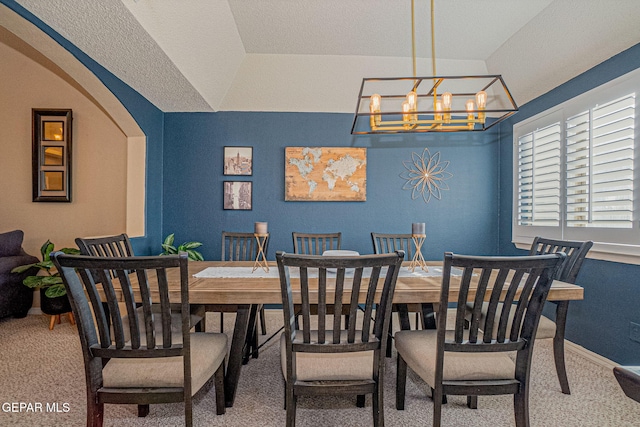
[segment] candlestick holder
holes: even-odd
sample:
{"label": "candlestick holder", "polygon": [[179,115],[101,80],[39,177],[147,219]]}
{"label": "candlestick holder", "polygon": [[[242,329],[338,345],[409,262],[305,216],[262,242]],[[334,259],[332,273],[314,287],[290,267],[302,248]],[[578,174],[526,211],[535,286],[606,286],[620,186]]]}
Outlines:
{"label": "candlestick holder", "polygon": [[420,267],[423,271],[428,272],[428,268],[425,260],[421,252],[421,248],[426,238],[426,234],[412,234],[412,239],[414,243],[416,249],[412,259],[408,268],[413,272],[415,271],[416,267]]}
{"label": "candlestick holder", "polygon": [[269,234],[260,234],[254,233],[257,243],[257,253],[252,272],[253,272],[259,268],[262,268],[265,272],[269,273],[269,268],[264,250]]}

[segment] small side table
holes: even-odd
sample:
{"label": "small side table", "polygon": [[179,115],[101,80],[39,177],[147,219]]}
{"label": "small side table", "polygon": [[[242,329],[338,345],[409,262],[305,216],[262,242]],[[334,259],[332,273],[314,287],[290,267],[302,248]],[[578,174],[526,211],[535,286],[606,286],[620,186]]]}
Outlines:
{"label": "small side table", "polygon": [[265,272],[269,272],[269,268],[264,250],[269,234],[258,234],[254,233],[257,243],[257,253],[255,262],[253,268],[252,272],[258,269],[258,268],[262,268]]}
{"label": "small side table", "polygon": [[410,264],[408,268],[414,273],[416,267],[420,267],[423,271],[428,272],[428,268],[425,260],[421,252],[421,248],[426,238],[426,234],[412,234],[412,239],[414,243],[416,250],[414,254]]}

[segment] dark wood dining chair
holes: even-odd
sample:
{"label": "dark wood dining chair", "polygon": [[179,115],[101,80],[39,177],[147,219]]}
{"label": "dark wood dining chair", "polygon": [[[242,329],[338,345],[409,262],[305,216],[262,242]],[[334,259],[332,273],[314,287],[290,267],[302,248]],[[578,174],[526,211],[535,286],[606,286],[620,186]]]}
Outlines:
{"label": "dark wood dining chair", "polygon": [[[135,256],[134,251],[127,233],[123,233],[118,235],[107,236],[92,238],[76,238],[75,242],[79,249],[82,255],[101,257],[130,257]],[[205,316],[205,309],[204,305],[192,304],[190,309],[191,313],[191,326],[195,326],[198,331],[201,331]],[[105,302],[104,307],[107,314],[107,319],[109,322],[109,308]],[[94,279],[99,280],[96,276]]]}
{"label": "dark wood dining chair", "polygon": [[[578,275],[586,256],[593,245],[593,241],[575,241],[551,239],[538,236],[533,240],[529,255],[539,255],[564,252],[567,256],[562,269],[558,271],[555,279],[568,283],[575,284]],[[556,306],[556,315],[555,322],[545,316],[541,317],[540,325],[536,339],[553,338],[553,348],[556,370],[562,393],[570,395],[570,389],[566,369],[564,343],[569,301],[549,301]]]}
{"label": "dark wood dining chair", "polygon": [[[281,286],[285,330],[281,337],[281,363],[285,384],[286,426],[291,427],[295,426],[297,397],[302,396],[318,396],[336,394],[366,395],[371,393],[374,426],[384,426],[383,385],[385,358],[383,354],[388,336],[389,319],[396,280],[405,254],[401,251],[393,254],[343,257],[288,254],[281,252],[276,253]],[[291,283],[291,277],[299,277],[301,296],[301,323],[297,325]],[[349,305],[351,311],[348,322],[344,327],[340,317],[329,315],[330,312],[340,313],[345,305]],[[363,313],[358,314],[359,295],[366,295]],[[317,304],[317,315],[312,314],[311,304]],[[354,273],[346,273],[351,268]]]}
{"label": "dark wood dining chair", "polygon": [[104,257],[130,257],[135,255],[129,238],[127,234],[124,233],[119,235],[101,237],[97,238],[76,238],[75,241],[82,255]]}
{"label": "dark wood dining chair", "polygon": [[[563,253],[537,256],[511,257],[476,257],[445,253],[441,294],[438,309],[436,330],[409,330],[395,332],[395,343],[398,354],[397,363],[396,407],[400,410],[404,409],[407,366],[432,388],[433,412],[433,427],[440,427],[443,395],[466,395],[469,407],[477,407],[477,395],[513,394],[516,425],[520,427],[529,426],[529,411],[528,402],[532,353],[536,331],[547,296],[554,277],[566,257]],[[455,318],[453,328],[447,324],[447,312],[450,305],[455,307]],[[467,323],[467,304],[470,300],[474,303],[470,322]],[[487,301],[488,314],[481,322],[482,301]],[[457,299],[449,300],[451,288],[459,288]],[[462,270],[461,276],[453,276],[453,268]],[[510,357],[515,352],[515,361]]]}
{"label": "dark wood dining chair", "polygon": [[[147,257],[99,257],[64,254],[58,251],[52,258],[63,279],[77,323],[84,359],[87,394],[87,426],[102,426],[105,404],[137,404],[139,416],[145,416],[149,410],[149,405],[173,402],[184,402],[185,425],[192,426],[192,396],[214,377],[217,415],[225,413],[224,382],[224,369],[227,350],[227,338],[224,334],[190,333],[189,280],[187,254]],[[179,288],[170,288],[168,273],[169,269],[179,269]],[[179,292],[180,302],[170,301],[170,293]],[[110,316],[105,312],[102,305],[103,297],[110,309]],[[158,302],[152,302],[152,296],[157,297]],[[97,274],[99,283],[93,279]],[[121,291],[122,302],[118,297]],[[136,303],[142,303],[138,309]]]}
{"label": "dark wood dining chair", "polygon": [[[551,239],[537,236],[534,240],[528,255],[540,255],[564,252],[567,256],[562,267],[558,271],[554,279],[569,283],[574,284],[586,256],[593,244],[593,241],[574,241]],[[536,333],[536,339],[553,339],[553,351],[556,370],[562,393],[571,394],[566,370],[564,344],[566,324],[569,301],[548,301],[556,306],[556,312],[555,321],[543,315]],[[482,317],[487,314],[486,303],[482,310]],[[470,310],[472,304],[468,304]]]}
{"label": "dark wood dining chair", "polygon": [[[341,232],[323,233],[312,233],[292,232],[293,244],[295,254],[322,255],[325,251],[334,250],[341,250]],[[345,317],[345,322],[348,322],[349,307],[345,306],[342,313]],[[300,308],[300,306],[296,306],[296,310]]]}
{"label": "dark wood dining chair", "polygon": [[329,250],[341,250],[341,232],[329,233],[309,233],[293,232],[292,234],[294,251],[295,254],[299,254],[322,255],[323,252]]}
{"label": "dark wood dining chair", "polygon": [[[221,261],[255,261],[258,254],[258,243],[254,233],[246,232],[233,232],[223,231],[221,235]],[[257,332],[257,321],[260,320],[261,334],[266,335],[266,325],[265,310],[263,305],[253,305],[250,309],[249,327],[244,349],[243,363],[247,363],[250,355],[254,358],[258,358],[259,354]],[[235,312],[238,310],[235,306],[223,305],[206,305],[206,310],[220,313],[221,332],[223,332],[224,313]],[[264,253],[267,253],[269,241],[269,236],[267,232],[267,237],[264,242],[263,247]]]}
{"label": "dark wood dining chair", "polygon": [[[404,250],[407,259],[412,259],[416,251],[416,246],[413,240],[412,234],[398,234],[380,233],[372,232],[371,237],[375,254],[390,253],[399,250]],[[408,313],[412,312],[416,313],[416,328],[418,328],[418,322],[421,321],[423,328],[435,329],[435,317],[433,304],[428,303],[422,304],[393,304],[393,311],[398,313],[401,326],[401,329],[410,329]],[[392,353],[392,340],[388,340],[386,352],[387,357],[391,357]],[[393,318],[392,316],[389,332],[393,337]]]}

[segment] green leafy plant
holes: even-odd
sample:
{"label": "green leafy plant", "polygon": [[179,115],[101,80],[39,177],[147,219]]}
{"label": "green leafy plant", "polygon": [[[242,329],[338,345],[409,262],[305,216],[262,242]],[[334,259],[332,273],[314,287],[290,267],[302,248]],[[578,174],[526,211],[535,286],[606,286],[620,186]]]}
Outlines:
{"label": "green leafy plant", "polygon": [[174,233],[167,235],[161,247],[165,250],[159,255],[166,255],[177,254],[180,252],[187,252],[189,260],[198,261],[203,261],[204,259],[201,253],[195,250],[195,249],[203,245],[202,243],[193,241],[189,242],[185,242],[180,245],[176,248],[174,245]]}
{"label": "green leafy plant", "polygon": [[[66,295],[66,290],[63,281],[50,258],[50,254],[55,251],[53,243],[47,240],[42,246],[40,250],[42,258],[41,262],[19,266],[12,269],[13,273],[22,273],[34,267],[40,268],[40,274],[26,277],[23,281],[23,284],[31,288],[46,288],[45,295],[50,298],[53,298]],[[79,254],[80,250],[73,248],[63,248],[58,251],[68,254]]]}

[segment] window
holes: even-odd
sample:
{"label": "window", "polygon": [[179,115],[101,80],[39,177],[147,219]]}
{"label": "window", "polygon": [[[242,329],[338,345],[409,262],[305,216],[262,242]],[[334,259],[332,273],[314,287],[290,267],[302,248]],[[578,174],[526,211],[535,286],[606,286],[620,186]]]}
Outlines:
{"label": "window", "polygon": [[640,164],[638,158],[640,139],[636,130],[640,125],[637,89],[640,88],[640,73],[639,69],[544,112],[514,125],[514,192],[513,241],[527,246],[536,235],[569,240],[591,240],[595,242],[593,252],[610,253],[637,256],[640,264],[640,235],[639,224]]}

